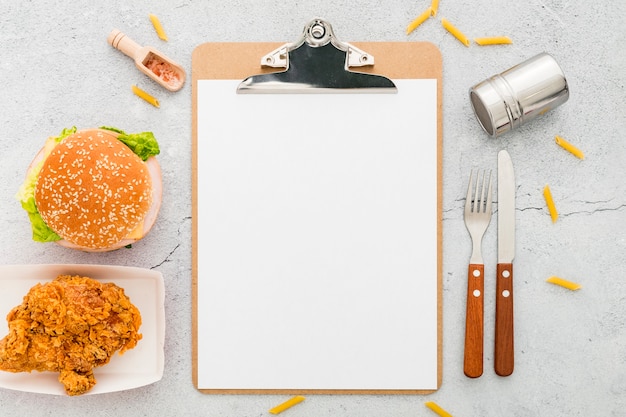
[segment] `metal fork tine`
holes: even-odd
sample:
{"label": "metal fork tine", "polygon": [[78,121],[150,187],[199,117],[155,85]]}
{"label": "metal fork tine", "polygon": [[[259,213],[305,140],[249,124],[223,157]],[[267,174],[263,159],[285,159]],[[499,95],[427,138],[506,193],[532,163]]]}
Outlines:
{"label": "metal fork tine", "polygon": [[469,179],[467,192],[465,206],[465,211],[471,211],[472,203],[472,188],[473,174],[473,170],[471,170],[470,173],[470,177]]}
{"label": "metal fork tine", "polygon": [[479,206],[477,212],[481,213],[485,213],[485,209],[486,203],[485,199],[486,195],[486,179],[487,175],[486,171],[487,170],[483,171],[482,183],[481,194],[481,198],[479,202]]}
{"label": "metal fork tine", "polygon": [[485,212],[490,213],[492,208],[492,173],[490,169],[489,174],[489,185],[486,204]]}
{"label": "metal fork tine", "polygon": [[480,205],[481,207],[480,201],[478,197],[479,196],[480,170],[478,170],[477,173],[476,183],[474,200],[473,211],[477,213],[480,212]]}

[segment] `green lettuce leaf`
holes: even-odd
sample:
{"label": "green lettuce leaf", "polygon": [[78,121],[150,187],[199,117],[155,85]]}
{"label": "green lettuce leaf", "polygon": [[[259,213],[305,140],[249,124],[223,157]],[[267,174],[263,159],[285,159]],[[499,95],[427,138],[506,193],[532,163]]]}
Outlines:
{"label": "green lettuce leaf", "polygon": [[29,220],[30,220],[33,234],[33,240],[40,242],[53,242],[63,239],[57,234],[45,223],[37,209],[34,198],[30,198],[26,203],[22,203],[22,207],[28,212]]}
{"label": "green lettuce leaf", "polygon": [[51,242],[63,239],[51,229],[44,221],[39,213],[35,203],[34,194],[35,184],[37,176],[32,174],[38,174],[40,169],[40,165],[38,169],[34,169],[31,171],[37,171],[28,176],[17,196],[23,208],[27,213],[31,223],[32,237],[34,241],[43,242]]}
{"label": "green lettuce leaf", "polygon": [[54,138],[55,142],[59,143],[64,139],[77,131],[76,125],[71,128],[64,128],[59,136],[58,136]]}
{"label": "green lettuce leaf", "polygon": [[101,126],[101,129],[111,130],[119,134],[118,139],[125,144],[145,162],[149,157],[158,155],[160,151],[158,143],[152,132],[144,132],[132,134],[128,134],[122,130],[112,127]]}

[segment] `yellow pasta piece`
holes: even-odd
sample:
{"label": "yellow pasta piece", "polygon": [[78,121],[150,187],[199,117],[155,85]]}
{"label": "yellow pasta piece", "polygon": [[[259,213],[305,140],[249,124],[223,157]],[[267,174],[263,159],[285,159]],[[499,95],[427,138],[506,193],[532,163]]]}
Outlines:
{"label": "yellow pasta piece", "polygon": [[438,10],[439,0],[432,0],[431,3],[430,10],[431,8],[431,16],[436,16]]}
{"label": "yellow pasta piece", "polygon": [[148,93],[138,87],[134,85],[133,84],[132,89],[133,93],[147,102],[158,108],[160,107],[160,104],[158,100],[154,97]]}
{"label": "yellow pasta piece", "polygon": [[416,18],[407,26],[406,33],[408,35],[431,16],[431,7],[428,7],[425,11]]}
{"label": "yellow pasta piece", "polygon": [[468,47],[470,46],[470,42],[468,38],[457,28],[453,25],[446,19],[444,18],[443,17],[441,21],[444,28],[466,46]]}
{"label": "yellow pasta piece", "polygon": [[156,15],[152,14],[149,14],[149,17],[159,38],[165,41],[169,40],[168,39],[163,28],[159,19]]}
{"label": "yellow pasta piece", "polygon": [[426,407],[427,407],[442,417],[452,417],[452,415],[446,411],[437,404],[434,402],[430,401],[425,403]]}
{"label": "yellow pasta piece", "polygon": [[496,37],[488,37],[474,38],[474,41],[479,45],[483,46],[487,45],[510,44],[512,43],[512,41],[509,37],[505,36],[500,36]]}
{"label": "yellow pasta piece", "polygon": [[551,217],[553,222],[553,223],[557,221],[558,217],[558,213],[555,206],[552,196],[551,191],[548,185],[546,185],[543,190],[544,197]]}
{"label": "yellow pasta piece", "polygon": [[305,400],[305,396],[295,396],[281,404],[278,405],[269,410],[269,413],[274,414],[278,414]]}
{"label": "yellow pasta piece", "polygon": [[573,291],[577,290],[581,288],[581,285],[561,278],[554,276],[550,276],[546,281],[553,284],[558,285]]}
{"label": "yellow pasta piece", "polygon": [[561,137],[557,135],[556,137],[555,135],[555,142],[560,146],[571,153],[575,156],[582,160],[583,158],[584,160],[584,153],[579,149]]}

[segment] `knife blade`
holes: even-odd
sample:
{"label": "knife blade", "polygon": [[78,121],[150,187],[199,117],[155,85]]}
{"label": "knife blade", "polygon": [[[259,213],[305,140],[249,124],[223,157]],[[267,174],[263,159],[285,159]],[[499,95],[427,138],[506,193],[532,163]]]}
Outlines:
{"label": "knife blade", "polygon": [[513,261],[515,253],[515,181],[513,165],[510,156],[506,150],[501,150],[498,154],[498,259],[496,281],[496,303],[494,367],[497,375],[506,376],[513,374],[514,364],[513,287]]}

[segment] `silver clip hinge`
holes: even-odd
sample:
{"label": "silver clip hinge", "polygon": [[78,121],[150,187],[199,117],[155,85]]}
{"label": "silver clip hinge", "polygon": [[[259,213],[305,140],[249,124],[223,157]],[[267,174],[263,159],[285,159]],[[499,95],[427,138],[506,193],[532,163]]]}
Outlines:
{"label": "silver clip hinge", "polygon": [[339,41],[336,37],[329,23],[321,19],[314,19],[306,25],[301,36],[296,42],[284,44],[261,58],[261,66],[265,67],[282,68],[288,68],[289,62],[289,52],[299,47],[304,43],[314,47],[324,46],[330,42],[337,48],[347,53],[346,67],[356,67],[371,66],[375,64],[374,57],[360,49],[348,43]]}

